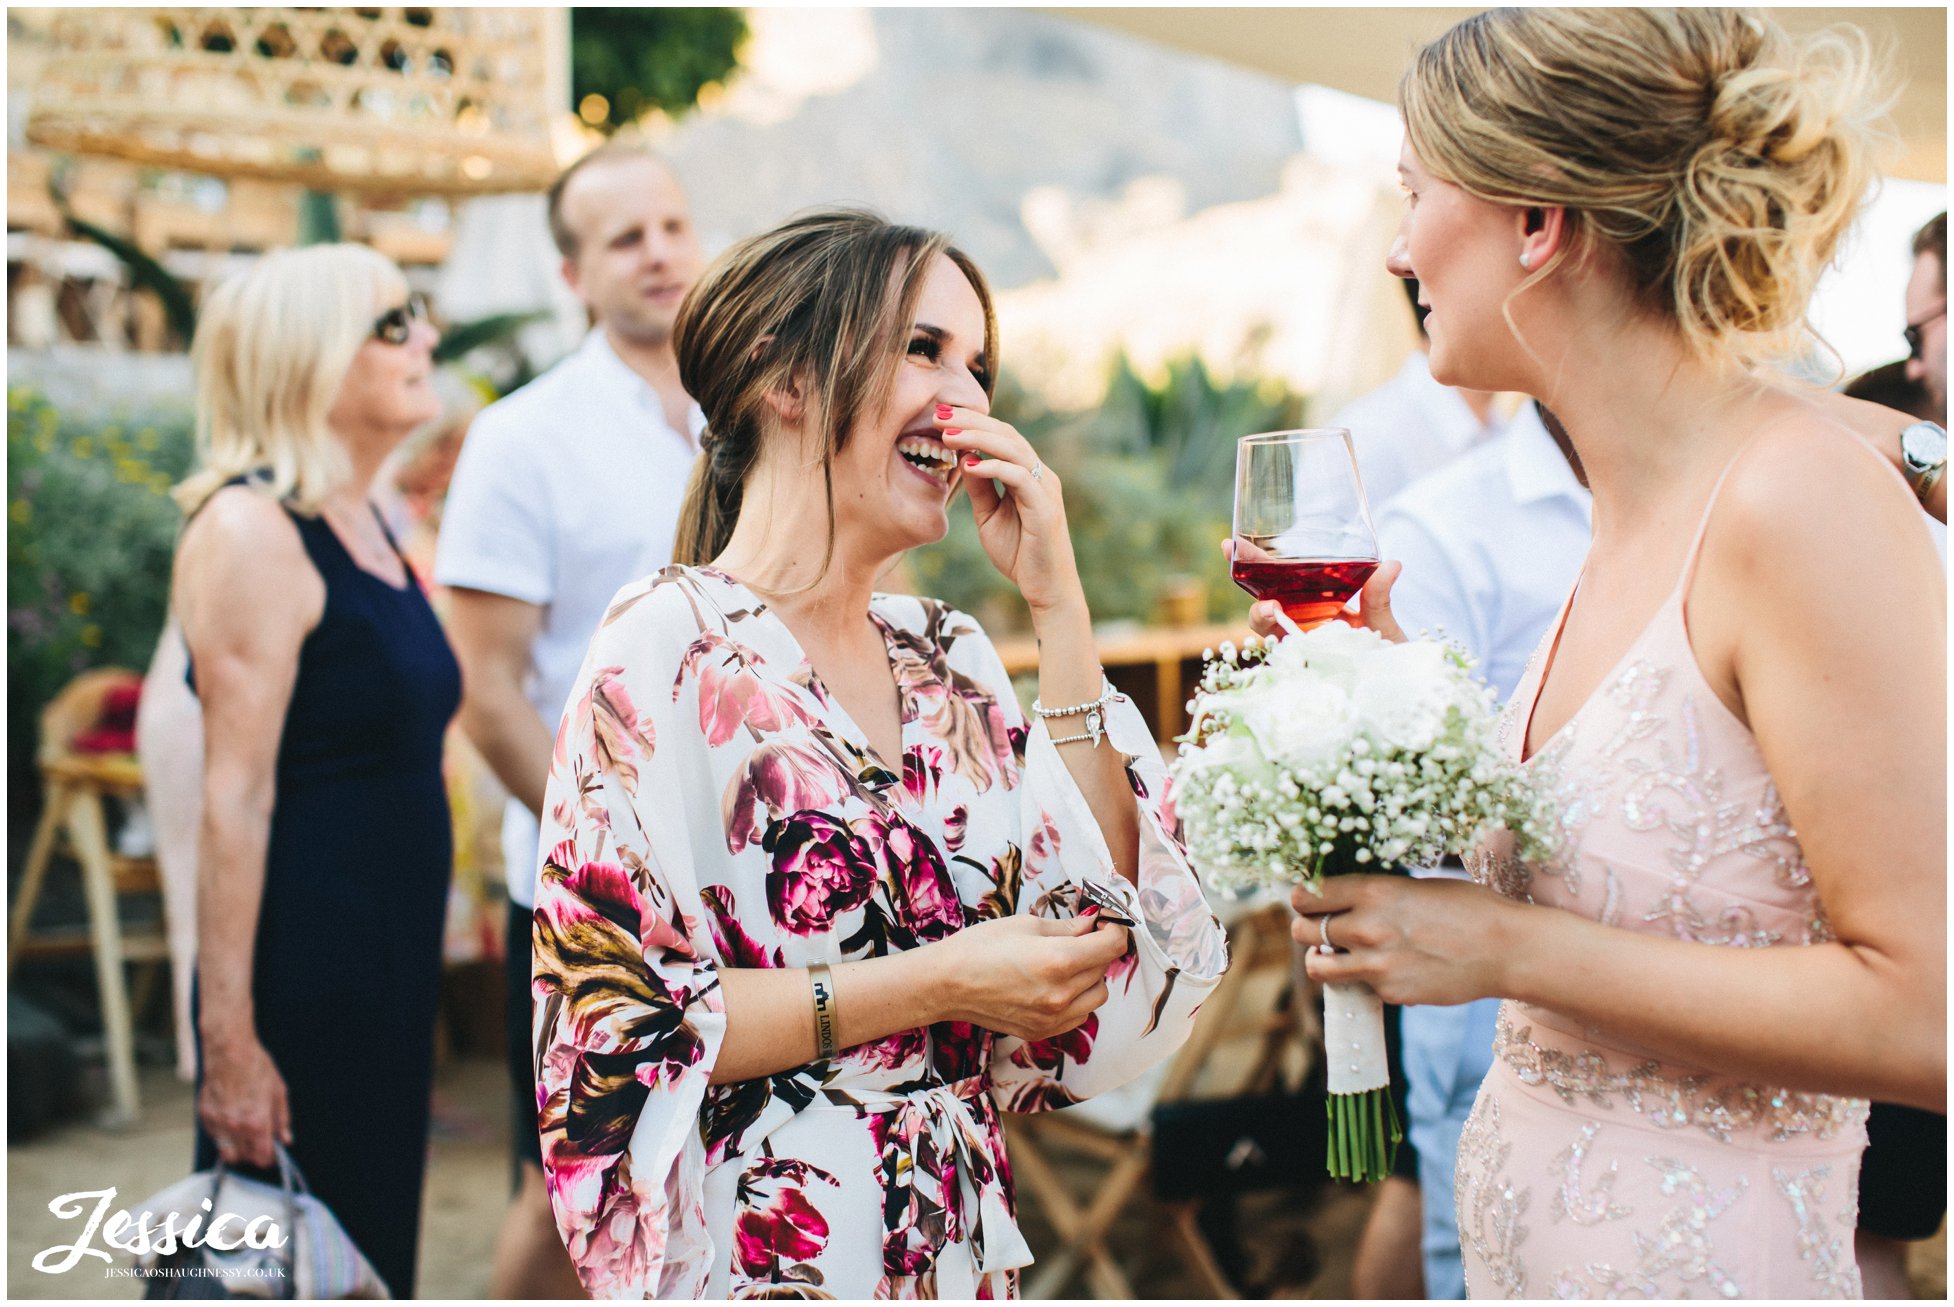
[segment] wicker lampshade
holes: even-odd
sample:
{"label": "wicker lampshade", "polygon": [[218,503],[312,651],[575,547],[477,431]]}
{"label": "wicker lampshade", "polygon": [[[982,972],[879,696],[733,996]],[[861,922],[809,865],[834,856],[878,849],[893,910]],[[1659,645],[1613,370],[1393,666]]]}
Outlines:
{"label": "wicker lampshade", "polygon": [[39,11],[35,16],[46,54],[33,85],[26,137],[38,145],[176,169],[297,182],[324,190],[374,190],[398,193],[483,193],[542,189],[557,171],[549,140],[549,116],[562,100],[563,74],[552,65],[566,56],[559,12],[527,8],[264,8],[95,8]]}

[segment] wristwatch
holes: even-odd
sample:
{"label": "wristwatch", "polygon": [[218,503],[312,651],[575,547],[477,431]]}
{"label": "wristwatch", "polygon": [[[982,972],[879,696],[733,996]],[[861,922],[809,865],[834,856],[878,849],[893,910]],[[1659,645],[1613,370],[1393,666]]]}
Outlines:
{"label": "wristwatch", "polygon": [[1945,472],[1948,444],[1945,429],[1930,421],[1919,421],[1902,430],[1900,439],[1904,474],[1923,505]]}

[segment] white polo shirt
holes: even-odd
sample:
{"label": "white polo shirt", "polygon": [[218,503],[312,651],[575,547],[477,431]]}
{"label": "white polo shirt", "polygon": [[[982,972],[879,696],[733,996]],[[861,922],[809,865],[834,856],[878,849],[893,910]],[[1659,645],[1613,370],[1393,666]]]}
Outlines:
{"label": "white polo shirt", "polygon": [[1591,542],[1592,500],[1544,426],[1535,403],[1524,404],[1502,434],[1416,482],[1385,505],[1376,520],[1382,557],[1403,561],[1404,571],[1393,590],[1393,611],[1408,632],[1440,629],[1480,662],[1480,672],[1504,703],[1517,685],[1534,648],[1571,591]]}
{"label": "white polo shirt", "polygon": [[[669,565],[683,496],[695,457],[704,415],[694,405],[688,434],[671,429],[657,390],[620,360],[601,326],[590,331],[579,348],[532,382],[483,410],[470,425],[443,510],[434,573],[437,583],[509,596],[544,608],[542,625],[531,651],[524,693],[553,735],[588,645],[611,598],[624,584]],[[523,804],[512,799],[505,809],[502,841],[510,898],[525,907],[534,903],[539,824]]]}
{"label": "white polo shirt", "polygon": [[1504,428],[1497,418],[1483,424],[1458,392],[1432,378],[1426,354],[1413,350],[1391,381],[1347,404],[1326,425],[1349,429],[1368,503],[1374,512],[1419,478],[1435,472],[1468,449],[1494,439]]}

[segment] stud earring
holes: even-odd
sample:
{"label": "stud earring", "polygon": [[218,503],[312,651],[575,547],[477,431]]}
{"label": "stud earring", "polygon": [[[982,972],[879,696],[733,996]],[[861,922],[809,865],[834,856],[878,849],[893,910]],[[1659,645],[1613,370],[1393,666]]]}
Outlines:
{"label": "stud earring", "polygon": [[1531,257],[1529,252],[1522,252],[1519,256],[1519,260],[1520,266],[1524,269],[1530,269],[1531,265]]}

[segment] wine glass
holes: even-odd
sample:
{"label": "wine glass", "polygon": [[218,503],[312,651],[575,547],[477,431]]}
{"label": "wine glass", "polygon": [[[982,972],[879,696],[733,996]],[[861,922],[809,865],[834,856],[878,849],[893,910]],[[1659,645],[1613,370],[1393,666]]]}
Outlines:
{"label": "wine glass", "polygon": [[1238,442],[1231,578],[1255,599],[1274,599],[1301,629],[1309,630],[1336,616],[1379,566],[1379,550],[1348,430],[1337,428],[1288,430],[1248,436]]}

